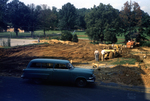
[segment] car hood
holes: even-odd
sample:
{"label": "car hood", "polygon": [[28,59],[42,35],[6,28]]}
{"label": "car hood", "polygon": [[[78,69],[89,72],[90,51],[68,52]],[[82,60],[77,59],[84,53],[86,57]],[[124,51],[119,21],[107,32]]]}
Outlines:
{"label": "car hood", "polygon": [[72,70],[75,72],[82,72],[89,73],[93,73],[94,70],[92,69],[88,69],[76,67]]}

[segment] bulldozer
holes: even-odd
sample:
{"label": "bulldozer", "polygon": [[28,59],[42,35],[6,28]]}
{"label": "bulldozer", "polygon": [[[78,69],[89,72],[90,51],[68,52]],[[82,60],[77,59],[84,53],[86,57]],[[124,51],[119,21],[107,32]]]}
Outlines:
{"label": "bulldozer", "polygon": [[108,46],[110,47],[104,48],[105,54],[104,55],[104,59],[108,58],[111,59],[115,57],[118,57],[121,53],[122,55],[122,44],[117,44],[113,45],[109,46],[111,45]]}

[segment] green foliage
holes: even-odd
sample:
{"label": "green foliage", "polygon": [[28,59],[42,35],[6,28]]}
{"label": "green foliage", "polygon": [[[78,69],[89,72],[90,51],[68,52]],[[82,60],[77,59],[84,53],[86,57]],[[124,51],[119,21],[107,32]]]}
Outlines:
{"label": "green foliage", "polygon": [[138,35],[136,38],[136,42],[140,42],[141,38],[141,35]]}
{"label": "green foliage", "polygon": [[135,59],[133,58],[114,58],[113,60],[103,61],[98,62],[100,63],[104,63],[105,64],[106,63],[112,65],[122,65],[127,63],[130,64],[135,64],[135,62],[139,62]]}
{"label": "green foliage", "polygon": [[53,19],[53,22],[51,23],[53,23],[51,27],[52,30],[56,30],[56,29],[58,25],[59,19],[58,20],[59,12],[57,12],[58,9],[57,8],[53,6],[52,9],[53,15],[54,13],[56,17],[54,21]]}
{"label": "green foliage", "polygon": [[59,25],[60,29],[65,29],[69,30],[74,28],[75,24],[76,16],[76,8],[74,7],[75,6],[69,3],[65,4],[63,7],[62,5],[62,9],[60,9],[59,13],[59,17],[60,21],[58,27]]}
{"label": "green foliage", "polygon": [[140,46],[146,46],[150,47],[150,41],[141,41],[140,44]]}
{"label": "green foliage", "polygon": [[149,27],[145,29],[145,33],[149,36],[150,36],[150,24]]}
{"label": "green foliage", "polygon": [[142,12],[142,27],[146,28],[150,27],[150,18],[149,14],[144,12],[143,10]]}
{"label": "green foliage", "polygon": [[60,40],[60,37],[59,36],[55,36],[53,37],[49,37],[49,39],[55,39]]}
{"label": "green foliage", "polygon": [[110,5],[105,5],[101,3],[98,7],[95,6],[87,15],[86,13],[85,19],[87,26],[86,33],[89,37],[91,40],[98,41],[104,41],[104,32],[106,29],[111,31],[115,33],[117,33],[119,28],[118,24],[119,16],[119,11],[115,9]]}
{"label": "green foliage", "polygon": [[[135,29],[136,30],[136,32],[138,28],[143,29],[141,28],[142,24],[142,19],[143,15],[142,14],[142,10],[140,8],[139,4],[136,2],[131,2],[133,1],[128,2],[128,0],[124,5],[123,9],[121,10],[119,15],[121,19],[122,26],[120,26],[124,35],[125,35],[126,41],[127,43],[127,40],[132,39],[131,34],[131,33],[135,33]],[[141,30],[138,31],[140,34],[143,34],[143,31]]]}
{"label": "green foliage", "polygon": [[[69,30],[74,29],[86,29],[86,36],[79,36],[77,37],[87,38],[87,34],[89,38],[90,39],[95,41],[93,42],[98,42],[106,40],[107,41],[111,40],[110,43],[114,41],[108,38],[115,38],[115,35],[119,36],[120,35],[124,35],[126,36],[126,40],[133,38],[127,33],[135,31],[136,29],[136,33],[140,33],[141,37],[136,38],[138,42],[144,39],[144,35],[142,34],[149,35],[150,37],[150,17],[148,13],[146,13],[140,9],[140,7],[137,2],[126,2],[124,5],[123,9],[119,12],[119,10],[113,8],[111,5],[99,4],[99,6],[94,6],[93,8],[89,9],[84,8],[78,9],[72,4],[68,3],[62,6],[62,7],[63,8],[58,10],[56,7],[52,7],[52,11],[47,5],[38,5],[36,6],[33,4],[26,5],[18,0],[12,0],[8,2],[10,0],[0,0],[0,31],[6,30],[8,25],[9,26],[14,27],[16,34],[16,36],[30,36],[29,34],[34,37],[35,36],[43,36],[43,32],[37,33],[36,29],[37,30],[43,30],[45,37],[48,33],[49,34],[48,30],[53,29],[65,29]],[[18,28],[25,30],[25,32],[27,32],[31,31],[31,33],[25,34],[27,33],[23,34],[18,32]],[[15,34],[11,35],[15,37]],[[114,35],[113,37],[109,36]],[[116,39],[114,40],[116,43]]]}
{"label": "green foliage", "polygon": [[39,16],[39,20],[41,27],[43,30],[44,31],[44,35],[46,35],[45,32],[46,30],[50,30],[50,27],[53,26],[53,23],[50,23],[56,20],[56,15],[54,14],[53,13],[50,8],[46,5],[42,5],[41,8],[42,8],[40,13]]}
{"label": "green foliage", "polygon": [[86,24],[85,19],[84,19],[86,14],[91,11],[89,10],[91,9],[82,8],[80,9],[76,9],[77,13],[76,22],[76,26],[74,26],[78,29],[86,29]]}
{"label": "green foliage", "polygon": [[104,40],[108,42],[109,43],[116,43],[117,42],[117,38],[115,33],[108,30],[106,32],[105,30],[104,36]]}
{"label": "green foliage", "polygon": [[78,37],[75,33],[73,36],[73,42],[78,42]]}
{"label": "green foliage", "polygon": [[18,28],[23,29],[23,25],[24,27],[28,21],[28,17],[29,11],[28,7],[22,2],[21,2],[18,0],[14,0],[9,3],[8,4],[8,17],[9,15],[8,19],[10,19],[7,21],[10,21],[10,24],[11,22],[14,28],[15,33],[16,31],[16,36],[18,36]]}
{"label": "green foliage", "polygon": [[34,4],[29,4],[31,5],[27,5],[28,11],[29,12],[26,12],[28,16],[27,16],[25,20],[28,21],[23,25],[22,29],[26,30],[24,31],[27,32],[31,31],[31,36],[33,36],[34,31],[38,29],[38,25],[40,20],[39,19],[39,15],[42,8],[40,8],[42,7],[37,5],[36,7]]}
{"label": "green foliage", "polygon": [[0,0],[0,31],[2,31],[2,29],[5,29],[6,31],[7,27],[7,20],[6,22],[7,15],[6,17],[7,4],[8,0]]}
{"label": "green foliage", "polygon": [[142,12],[138,3],[137,2],[133,2],[133,4],[130,0],[130,2],[127,1],[124,5],[123,9],[122,10],[121,12],[120,10],[120,16],[125,27],[125,29],[130,31],[135,29],[135,27],[140,26],[141,26],[142,22],[141,24],[142,14]]}
{"label": "green foliage", "polygon": [[131,40],[130,34],[126,34],[128,35],[125,35],[125,42],[128,42],[128,40]]}
{"label": "green foliage", "polygon": [[[12,33],[8,32],[1,32],[0,35],[0,37],[7,37],[16,38],[16,36],[15,32],[10,32]],[[26,32],[24,33],[18,33],[18,38],[20,38],[23,37],[21,38],[26,37],[32,37],[30,32]],[[51,35],[52,33],[54,37],[55,36],[57,36],[54,34],[58,34],[62,32],[61,31],[57,31],[49,30],[50,31],[46,31],[46,35],[49,36],[53,36]],[[35,31],[33,37],[44,37],[44,35],[42,30],[37,30],[39,31]],[[59,34],[59,36],[60,36],[60,35]]]}
{"label": "green foliage", "polygon": [[68,31],[62,31],[61,38],[61,40],[68,41],[72,41],[72,37],[73,37],[71,33]]}
{"label": "green foliage", "polygon": [[129,64],[136,64],[134,63],[138,61],[137,60],[132,58],[118,58],[117,61],[112,63],[112,64],[116,65],[120,65],[128,63]]}

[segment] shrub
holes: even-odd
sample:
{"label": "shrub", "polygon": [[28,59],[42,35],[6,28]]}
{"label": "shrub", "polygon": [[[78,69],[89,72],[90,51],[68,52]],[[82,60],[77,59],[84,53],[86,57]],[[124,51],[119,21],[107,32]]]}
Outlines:
{"label": "shrub", "polygon": [[73,42],[78,42],[78,37],[75,33],[73,36]]}
{"label": "shrub", "polygon": [[72,41],[72,34],[68,31],[62,31],[61,38],[61,40],[68,41]]}
{"label": "shrub", "polygon": [[146,46],[150,47],[150,42],[148,41],[141,41],[140,44],[140,46]]}

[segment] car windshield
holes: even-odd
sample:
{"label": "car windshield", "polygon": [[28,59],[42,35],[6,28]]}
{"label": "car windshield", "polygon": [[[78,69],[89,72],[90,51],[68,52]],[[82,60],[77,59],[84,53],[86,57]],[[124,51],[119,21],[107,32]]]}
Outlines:
{"label": "car windshield", "polygon": [[75,67],[70,63],[66,64],[68,65],[69,69],[73,69]]}

